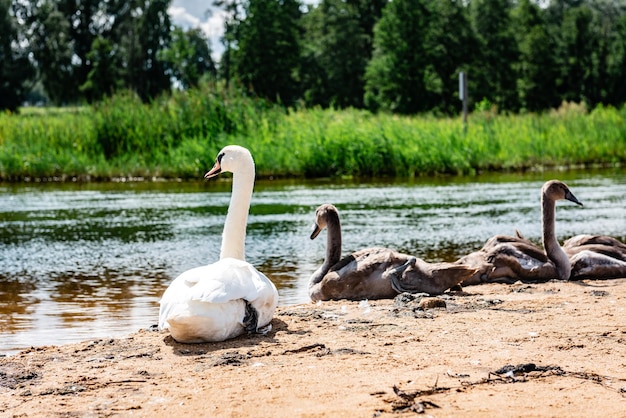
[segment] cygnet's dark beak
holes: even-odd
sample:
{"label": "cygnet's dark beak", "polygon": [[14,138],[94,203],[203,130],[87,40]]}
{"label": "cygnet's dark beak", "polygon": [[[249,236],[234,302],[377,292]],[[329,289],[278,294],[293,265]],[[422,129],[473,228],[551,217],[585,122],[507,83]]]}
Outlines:
{"label": "cygnet's dark beak", "polygon": [[310,236],[310,238],[311,240],[316,238],[322,230],[322,228],[318,226],[316,222],[313,226],[313,230]]}
{"label": "cygnet's dark beak", "polygon": [[417,260],[415,257],[411,256],[404,264],[395,268],[390,271],[390,274],[400,276],[410,267],[414,267]]}
{"label": "cygnet's dark beak", "polygon": [[567,191],[565,195],[565,199],[566,199],[577,204],[581,206],[583,206],[583,204],[575,197],[571,191]]}

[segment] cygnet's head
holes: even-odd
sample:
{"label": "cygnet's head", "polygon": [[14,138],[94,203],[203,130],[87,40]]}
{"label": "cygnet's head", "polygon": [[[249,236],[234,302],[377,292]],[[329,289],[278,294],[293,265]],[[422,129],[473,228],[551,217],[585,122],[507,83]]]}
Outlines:
{"label": "cygnet's head", "polygon": [[315,223],[311,234],[310,239],[316,238],[323,229],[328,225],[329,219],[333,218],[338,220],[338,212],[335,206],[331,204],[323,204],[316,209],[315,219]]}
{"label": "cygnet's head", "polygon": [[566,184],[558,180],[550,180],[545,183],[542,188],[542,198],[548,198],[554,201],[559,200],[565,199],[575,203],[581,206],[583,205],[573,194],[569,189]]}

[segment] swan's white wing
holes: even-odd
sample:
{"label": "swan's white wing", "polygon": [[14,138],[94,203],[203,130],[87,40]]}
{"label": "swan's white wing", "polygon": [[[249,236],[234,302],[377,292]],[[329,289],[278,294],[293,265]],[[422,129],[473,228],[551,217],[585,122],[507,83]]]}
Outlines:
{"label": "swan's white wing", "polygon": [[196,301],[217,304],[221,304],[240,299],[244,299],[250,302],[260,299],[264,304],[277,305],[278,293],[272,282],[249,263],[241,260],[230,258],[225,258],[212,264],[191,269],[181,274],[171,283],[162,296],[160,318],[168,317],[167,311],[175,304],[182,304]]}
{"label": "swan's white wing", "polygon": [[215,271],[220,271],[219,275],[223,280],[221,286],[212,285],[201,281],[194,287],[192,297],[203,302],[222,303],[237,299],[245,299],[256,309],[258,316],[258,326],[262,327],[270,323],[278,303],[278,293],[274,284],[262,273],[249,263],[238,259],[226,258],[214,263],[219,265]]}
{"label": "swan's white wing", "polygon": [[[278,301],[278,293],[272,282],[250,264],[238,259],[226,258],[212,264],[192,269],[183,273],[174,280],[165,292],[161,300],[159,320],[159,328],[163,329],[168,328],[169,318],[188,318],[187,322],[196,324],[207,323],[209,317],[214,317],[216,321],[223,322],[222,326],[218,326],[212,335],[222,332],[228,322],[233,330],[239,328],[244,316],[244,307],[242,299],[247,300],[258,312],[258,320],[259,326],[266,326],[271,320]],[[223,338],[211,336],[206,338],[214,341]]]}
{"label": "swan's white wing", "polygon": [[223,303],[237,299],[254,300],[267,291],[268,286],[274,286],[266,277],[250,264],[241,260],[230,258],[226,258],[203,268],[195,269],[185,273],[194,273],[188,277],[184,277],[186,282],[193,285],[189,290],[189,299],[213,303]]}
{"label": "swan's white wing", "polygon": [[232,300],[250,297],[255,287],[254,282],[259,273],[250,264],[240,260],[230,259],[224,259],[215,263],[187,270],[178,276],[170,285],[163,295],[162,301],[174,301],[181,302],[193,300],[215,303],[223,303]]}

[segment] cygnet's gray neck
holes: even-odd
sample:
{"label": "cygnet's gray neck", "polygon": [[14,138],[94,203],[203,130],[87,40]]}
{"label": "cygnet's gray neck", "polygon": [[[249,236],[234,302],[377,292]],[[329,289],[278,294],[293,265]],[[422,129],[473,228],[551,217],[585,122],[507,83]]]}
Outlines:
{"label": "cygnet's gray neck", "polygon": [[339,218],[336,212],[329,211],[327,214],[327,239],[326,256],[323,264],[311,277],[309,284],[309,289],[320,282],[328,272],[332,266],[339,262],[341,257],[342,245],[341,228]]}
{"label": "cygnet's gray neck", "polygon": [[568,257],[561,247],[556,237],[555,228],[555,208],[556,204],[555,200],[542,193],[542,242],[547,256],[554,264],[557,270],[560,280],[568,280],[571,272],[571,265]]}

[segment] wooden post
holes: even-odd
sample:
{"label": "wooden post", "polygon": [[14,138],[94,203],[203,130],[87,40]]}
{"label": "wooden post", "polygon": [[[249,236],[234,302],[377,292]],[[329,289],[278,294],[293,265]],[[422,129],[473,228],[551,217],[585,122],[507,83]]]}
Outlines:
{"label": "wooden post", "polygon": [[459,72],[459,97],[462,101],[463,121],[464,132],[468,131],[467,130],[467,120],[468,106],[467,102],[468,102],[467,76],[467,72]]}

